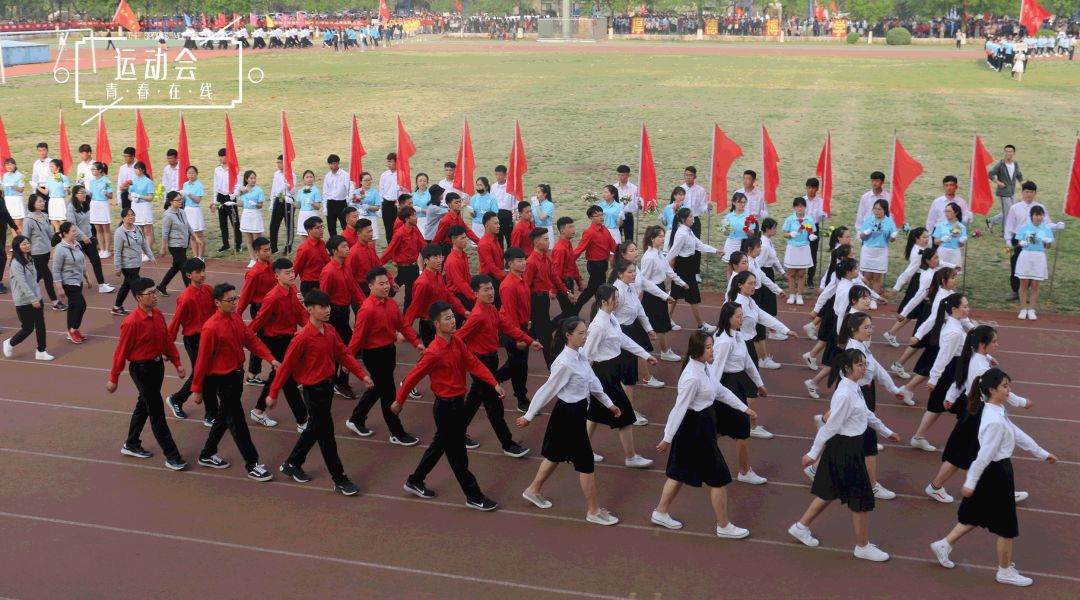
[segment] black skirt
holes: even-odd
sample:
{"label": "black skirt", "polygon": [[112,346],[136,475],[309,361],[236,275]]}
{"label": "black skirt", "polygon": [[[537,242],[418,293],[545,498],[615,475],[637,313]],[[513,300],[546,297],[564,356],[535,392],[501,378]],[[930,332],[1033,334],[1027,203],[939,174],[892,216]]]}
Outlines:
{"label": "black skirt", "polygon": [[758,364],[759,360],[755,345],[752,339],[746,339],[745,344],[748,355],[751,361],[756,365]]}
{"label": "black skirt", "polygon": [[[667,302],[663,299],[644,291],[641,301],[644,311],[652,326],[655,332],[659,334],[667,333],[672,330],[670,316]],[[662,283],[657,286],[662,290],[666,291],[665,285]]]}
{"label": "black skirt", "polygon": [[1003,538],[1016,538],[1019,534],[1016,507],[1013,469],[1010,458],[992,462],[987,466],[979,480],[972,496],[963,498],[958,509],[958,520],[960,524],[982,527]]}
{"label": "black skirt", "polygon": [[610,360],[593,363],[594,371],[600,381],[604,391],[621,412],[620,416],[616,417],[609,409],[598,402],[590,402],[587,415],[588,420],[601,424],[607,425],[614,429],[618,429],[634,424],[636,418],[632,404],[622,388],[620,377],[620,356]]}
{"label": "black skirt", "polygon": [[[639,381],[638,357],[626,350],[622,350],[619,357],[620,365],[620,370],[619,374],[620,380],[624,385],[631,386],[635,385]],[[624,325],[620,326],[624,334],[644,349],[650,353],[653,349],[646,332],[643,326],[636,320],[629,325]]]}
{"label": "black skirt", "polygon": [[812,495],[827,501],[838,499],[853,512],[867,512],[873,510],[875,503],[873,491],[865,463],[864,442],[864,435],[848,436],[835,435],[826,442],[811,489]]}
{"label": "black skirt", "polygon": [[817,339],[828,344],[835,344],[836,328],[836,315],[832,308],[832,302],[827,302],[825,306],[819,314],[821,320],[818,327]]}
{"label": "black skirt", "polygon": [[[868,426],[863,435],[863,447],[865,456],[878,456],[878,436],[876,431],[872,428]],[[863,397],[867,407],[871,412],[875,412],[876,408],[876,392],[874,383],[872,381],[869,385],[861,386]]]}
{"label": "black skirt", "polygon": [[[928,377],[939,352],[939,348],[936,344],[932,345],[928,345],[922,346],[923,350],[919,358],[916,363],[914,370],[915,373],[924,377]],[[920,344],[923,342],[920,339]]]}
{"label": "black skirt", "polygon": [[959,418],[966,415],[966,402],[955,402],[950,409],[945,409],[944,402],[949,387],[954,386],[956,364],[959,362],[959,357],[953,357],[946,366],[941,376],[934,389],[930,394],[928,399],[927,408],[928,412],[940,413],[948,411],[955,415]]}
{"label": "black skirt", "polygon": [[586,426],[586,415],[591,404],[598,404],[602,410],[609,410],[596,400],[587,399],[571,404],[558,399],[549,418],[543,441],[541,456],[555,463],[568,462],[572,463],[575,470],[581,473],[594,473],[593,453]]}
{"label": "black skirt", "polygon": [[702,411],[687,410],[683,419],[672,441],[666,469],[666,477],[693,487],[699,487],[703,484],[716,488],[725,486],[733,480],[724,458],[716,442],[717,430],[712,411],[707,409]]}
{"label": "black skirt", "polygon": [[[950,463],[960,469],[969,470],[971,465],[977,456],[980,445],[978,439],[978,431],[980,426],[982,412],[975,414],[966,413],[964,417],[958,419],[948,439],[943,452],[942,461]],[[956,403],[966,403],[966,394],[961,394]]]}
{"label": "black skirt", "polygon": [[751,424],[750,419],[746,413],[737,410],[721,402],[714,402],[712,408],[714,414],[716,435],[722,435],[737,440],[744,440],[750,437]]}
{"label": "black skirt", "polygon": [[673,286],[671,293],[672,297],[678,300],[683,299],[689,304],[699,304],[701,300],[700,292],[697,280],[698,270],[698,264],[695,260],[693,256],[688,257],[676,257],[674,262],[673,269],[689,287],[685,289],[680,286]]}
{"label": "black skirt", "polygon": [[[775,317],[778,311],[777,301],[777,297],[773,292],[763,285],[755,291],[753,298],[761,310]],[[775,279],[772,267],[761,267],[762,273],[771,279]]]}

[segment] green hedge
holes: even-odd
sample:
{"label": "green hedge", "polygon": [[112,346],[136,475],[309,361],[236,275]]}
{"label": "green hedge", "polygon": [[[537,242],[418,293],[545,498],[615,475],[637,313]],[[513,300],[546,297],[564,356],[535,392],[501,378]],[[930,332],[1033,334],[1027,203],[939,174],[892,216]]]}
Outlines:
{"label": "green hedge", "polygon": [[912,38],[911,33],[905,28],[898,27],[889,30],[886,35],[886,41],[887,45],[910,45]]}
{"label": "green hedge", "polygon": [[1057,32],[1052,30],[1046,29],[1039,29],[1035,37],[1042,37],[1057,38]]}
{"label": "green hedge", "polygon": [[850,44],[854,44],[858,43],[859,39],[859,34],[856,32],[849,32],[846,37],[846,43]]}

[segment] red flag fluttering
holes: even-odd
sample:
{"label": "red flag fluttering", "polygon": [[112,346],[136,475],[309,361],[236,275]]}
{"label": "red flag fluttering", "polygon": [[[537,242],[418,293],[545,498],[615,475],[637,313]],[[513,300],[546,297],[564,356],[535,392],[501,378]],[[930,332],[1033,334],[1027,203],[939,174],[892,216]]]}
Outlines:
{"label": "red flag fluttering", "polygon": [[987,150],[979,136],[975,134],[974,139],[972,156],[969,171],[971,185],[970,190],[970,207],[973,214],[988,215],[994,204],[994,196],[991,188],[988,174],[993,158]]}
{"label": "red flag fluttering", "polygon": [[1064,208],[1064,213],[1073,217],[1080,218],[1080,137],[1078,137],[1075,145],[1073,158],[1071,164]]}
{"label": "red flag fluttering", "polygon": [[718,212],[726,210],[727,204],[727,177],[729,169],[735,160],[743,155],[741,148],[724,133],[715,123],[712,138],[712,153],[710,177],[710,200],[716,204]]}
{"label": "red flag fluttering", "polygon": [[12,157],[6,134],[4,127],[2,118],[0,118],[0,169],[7,158]]}
{"label": "red flag fluttering", "polygon": [[188,141],[186,131],[186,126],[182,114],[180,117],[180,125],[177,149],[178,157],[178,178],[181,188],[186,180],[187,175],[187,171],[190,165],[190,158]]}
{"label": "red flag fluttering", "polygon": [[1019,21],[1027,30],[1027,35],[1034,36],[1042,25],[1042,23],[1051,17],[1052,13],[1044,8],[1035,0],[1022,0]]}
{"label": "red flag fluttering", "polygon": [[96,136],[95,147],[95,154],[97,161],[106,165],[110,164],[112,159],[111,150],[104,120],[104,112],[99,117]]}
{"label": "red flag fluttering", "polygon": [[366,153],[359,134],[356,115],[354,113],[353,117],[351,143],[349,176],[354,188],[359,188],[361,177],[363,171],[362,160]]}
{"label": "red flag fluttering", "polygon": [[285,111],[282,111],[282,136],[283,150],[282,155],[283,161],[284,175],[288,188],[291,189],[296,185],[292,164],[295,159],[296,154],[290,131],[287,123]]}
{"label": "red flag fluttering", "polygon": [[412,189],[410,166],[409,161],[416,151],[416,147],[408,134],[404,128],[399,115],[397,121],[398,134],[397,141],[397,180],[399,188],[406,190]]}
{"label": "red flag fluttering", "polygon": [[831,216],[831,200],[833,185],[832,160],[831,151],[831,132],[827,132],[827,138],[818,160],[815,173],[821,180],[821,194],[823,202],[823,209],[827,216]]}
{"label": "red flag fluttering", "polygon": [[226,161],[229,177],[228,189],[230,194],[235,189],[239,175],[239,165],[232,133],[231,128],[231,124],[227,113],[225,117],[226,149]]}
{"label": "red flag fluttering", "polygon": [[778,165],[780,159],[765,127],[763,123],[761,128],[762,136],[763,183],[764,198],[767,204],[771,204],[777,202],[777,191],[780,181]]}
{"label": "red flag fluttering", "polygon": [[475,161],[468,122],[466,117],[464,124],[463,136],[459,145],[459,150],[457,158],[457,167],[454,178],[453,183],[455,189],[463,191],[470,196],[475,193],[475,181],[474,177],[475,165]]}
{"label": "red flag fluttering", "polygon": [[121,0],[114,15],[113,20],[116,24],[131,32],[136,35],[138,35],[140,28],[138,19],[134,12],[125,0]]}
{"label": "red flag fluttering", "polygon": [[891,174],[890,201],[890,212],[897,227],[902,228],[905,222],[905,209],[904,194],[911,183],[923,173],[923,167],[919,162],[909,155],[902,145],[898,137],[894,137],[894,145]]}
{"label": "red flag fluttering", "polygon": [[153,180],[152,168],[149,151],[150,147],[150,142],[141,118],[141,112],[137,109],[136,116],[136,143],[135,145],[136,151],[135,155],[136,161],[144,163],[146,176]]}
{"label": "red flag fluttering", "polygon": [[64,173],[69,173],[73,162],[70,148],[66,131],[65,122],[62,109],[59,114],[59,149],[60,159],[63,164]]}
{"label": "red flag fluttering", "polygon": [[511,195],[519,201],[523,200],[523,178],[528,169],[526,157],[524,150],[521,136],[519,123],[515,121],[515,137],[512,146],[508,168],[506,192]]}
{"label": "red flag fluttering", "polygon": [[655,210],[657,205],[657,181],[656,170],[646,126],[642,122],[640,146],[639,175],[638,195],[642,200],[646,211]]}

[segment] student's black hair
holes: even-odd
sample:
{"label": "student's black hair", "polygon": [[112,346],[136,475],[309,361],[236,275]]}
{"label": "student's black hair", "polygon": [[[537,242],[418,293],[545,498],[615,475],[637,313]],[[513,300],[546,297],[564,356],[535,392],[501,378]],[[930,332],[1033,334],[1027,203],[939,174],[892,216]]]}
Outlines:
{"label": "student's black hair", "polygon": [[[150,289],[154,288],[155,283],[152,279],[144,277],[137,278],[131,283],[130,288],[133,295],[137,296],[141,295]],[[236,289],[230,284],[218,284],[221,285],[228,285],[230,289]],[[221,298],[215,295],[213,299],[218,300]]]}
{"label": "student's black hair", "polygon": [[59,235],[63,236],[70,232],[73,227],[75,227],[74,223],[69,221],[65,221],[60,224],[59,230]]}
{"label": "student's black hair", "polygon": [[697,171],[696,167],[691,165],[684,168],[684,172],[689,172],[695,175],[696,177]]}
{"label": "student's black hair", "polygon": [[696,330],[691,333],[688,343],[686,354],[682,362],[682,370],[684,370],[690,359],[700,360],[707,348],[707,342],[713,337],[701,330]]}
{"label": "student's black hair", "polygon": [[557,332],[553,337],[551,351],[551,356],[558,356],[566,346],[566,342],[567,336],[574,332],[579,325],[586,325],[585,321],[577,316],[570,316],[562,321]]}
{"label": "student's black hair", "polygon": [[729,212],[735,212],[736,204],[739,200],[748,201],[747,197],[744,193],[736,191],[732,195],[729,206]]}
{"label": "student's black hair", "polygon": [[[167,150],[166,155],[167,158],[172,157],[178,157],[178,153],[176,149],[171,148]],[[89,145],[85,145],[87,146],[86,151],[90,151]],[[278,159],[281,159],[281,156],[279,154]],[[84,150],[80,147],[80,152]]]}
{"label": "student's black hair", "polygon": [[338,155],[334,154],[330,154],[327,159],[327,164],[340,163],[340,158]]}
{"label": "student's black hair", "polygon": [[[564,216],[559,218],[556,222],[556,229],[561,232],[562,228],[569,224],[574,223],[574,219],[568,216]],[[487,219],[487,215],[484,216],[484,222],[486,223]],[[491,215],[496,215],[492,211]]]}
{"label": "student's black hair", "polygon": [[353,206],[347,206],[342,210],[342,215],[347,218],[350,215],[359,212],[357,208]]}
{"label": "student's black hair", "polygon": [[603,209],[599,205],[593,204],[588,207],[586,212],[587,217],[591,219],[595,215],[603,212]]}
{"label": "student's black hair", "polygon": [[950,175],[948,175],[943,178],[942,183],[943,185],[949,183],[958,183],[958,180],[956,176]]}
{"label": "student's black hair", "polygon": [[452,240],[452,239],[466,234],[466,230],[463,226],[459,225],[452,225],[449,229],[447,233],[448,238]]}
{"label": "student's black hair", "polygon": [[480,287],[486,284],[494,285],[494,280],[490,275],[484,274],[476,274],[470,280],[470,287],[474,292],[478,292]]}
{"label": "student's black hair", "polygon": [[313,216],[306,218],[303,224],[305,231],[309,231],[311,230],[323,222],[322,218],[317,216]]}
{"label": "student's black hair", "polygon": [[455,192],[451,192],[444,195],[444,200],[448,207],[451,202],[456,200],[460,200],[461,196]]}
{"label": "student's black hair", "polygon": [[926,269],[930,268],[930,262],[937,252],[937,247],[930,245],[920,252],[921,259],[920,260],[920,269]]}
{"label": "student's black hair", "polygon": [[[87,213],[90,209],[90,199],[89,190],[84,186],[77,184],[72,187],[71,194],[72,206],[77,213]],[[86,190],[85,199],[81,201],[78,198],[79,192]]]}
{"label": "student's black hair", "polygon": [[344,237],[340,235],[333,235],[326,241],[325,245],[327,250],[330,255],[333,255],[334,251],[343,243],[347,245],[348,243]]}
{"label": "student's black hair", "polygon": [[[766,231],[774,229],[778,226],[778,222],[771,217],[767,217],[762,220],[761,227],[761,232],[763,233]],[[842,227],[836,229],[847,229]]]}
{"label": "student's black hair", "polygon": [[610,300],[617,295],[617,290],[610,284],[605,283],[600,285],[595,294],[597,308],[602,302]]}
{"label": "student's black hair", "polygon": [[717,334],[722,332],[725,333],[732,334],[731,325],[731,320],[736,312],[742,307],[738,303],[731,301],[726,301],[722,306],[719,314],[717,326]]}
{"label": "student's black hair", "polygon": [[[476,177],[476,181],[479,181],[483,183],[484,189],[486,191],[490,191],[491,187],[489,179],[485,176]],[[550,200],[550,193],[549,198]]]}
{"label": "student's black hair", "polygon": [[852,339],[853,335],[861,326],[864,322],[870,319],[870,316],[863,312],[847,313],[843,319],[839,333],[837,337],[837,345],[841,348],[845,347],[849,340]]}
{"label": "student's black hair", "polygon": [[504,257],[504,261],[508,263],[513,260],[518,259],[525,259],[527,258],[524,252],[524,250],[519,247],[515,246],[511,246],[506,248],[503,255]]}
{"label": "student's black hair", "polygon": [[729,256],[729,264],[733,269],[741,262],[747,258],[747,254],[742,251],[733,251]]}
{"label": "student's black hair", "polygon": [[819,179],[815,177],[811,177],[806,180],[805,187],[820,188],[820,183]]}
{"label": "student's black hair", "polygon": [[805,208],[807,205],[806,199],[803,196],[793,198],[792,204],[793,208],[801,206]]}
{"label": "student's black hair", "polygon": [[[967,333],[962,351],[954,369],[954,384],[959,391],[964,392],[969,371],[971,358],[978,351],[979,347],[992,343],[997,334],[995,329],[988,325],[979,325]],[[972,390],[965,390],[970,394]]]}
{"label": "student's black hair", "polygon": [[619,198],[618,189],[613,185],[607,185],[603,188],[610,193],[612,197],[615,202],[619,202]]}
{"label": "student's black hair", "polygon": [[386,159],[387,160],[396,160],[397,156],[396,152],[391,152],[387,154]]}
{"label": "student's black hair", "polygon": [[1021,187],[1022,190],[1037,191],[1038,188],[1036,183],[1032,181],[1024,181]]}
{"label": "student's black hair", "polygon": [[[83,143],[85,144],[81,144],[78,148],[78,152],[92,152],[92,148],[89,144]],[[176,150],[172,150],[173,153]]]}
{"label": "student's black hair", "polygon": [[757,175],[756,171],[747,169],[743,173],[743,175],[748,175],[752,177],[756,180],[757,176]]}
{"label": "student's black hair", "polygon": [[941,331],[947,315],[951,316],[954,310],[958,308],[965,296],[959,293],[955,293],[950,295],[940,302],[935,320],[932,328],[930,332],[923,341],[926,346],[937,346]]}
{"label": "student's black hair", "polygon": [[452,168],[456,169],[456,164],[452,161],[446,161],[444,164],[444,168]]}
{"label": "student's black hair", "polygon": [[22,235],[17,235],[13,238],[11,247],[12,251],[12,260],[18,260],[22,265],[27,266],[33,261],[30,253],[23,253],[19,247],[23,241],[29,241],[29,237]]}
{"label": "student's black hair", "polygon": [[832,250],[838,247],[840,238],[850,229],[846,226],[837,226],[832,232],[829,237],[829,249]]}
{"label": "student's black hair", "polygon": [[1011,149],[1015,152],[1016,151],[1016,147],[1012,144],[1006,144],[1003,149]]}
{"label": "student's black hair", "polygon": [[387,271],[384,267],[378,266],[371,269],[367,272],[365,276],[365,280],[369,286],[372,285],[379,276],[389,276]]}
{"label": "student's black hair", "polygon": [[407,202],[412,202],[412,198],[413,198],[412,194],[408,193],[402,193],[398,195],[397,201],[399,205]]}
{"label": "student's black hair", "polygon": [[871,173],[869,178],[872,180],[879,180],[884,181],[885,177],[884,173],[880,171],[875,171]]}
{"label": "student's black hair", "polygon": [[1041,215],[1045,216],[1045,210],[1040,206],[1036,205],[1031,208],[1029,215],[1031,218],[1037,215]]}
{"label": "student's black hair", "polygon": [[494,172],[499,173],[507,173],[507,167],[504,165],[499,164],[501,165],[497,165],[494,169]]}
{"label": "student's black hair", "polygon": [[[122,153],[123,155],[136,156],[136,148],[129,146],[123,149]],[[219,156],[225,156],[225,148],[222,148],[219,152]],[[40,143],[38,147],[43,147]],[[47,145],[44,146],[47,148]]]}
{"label": "student's black hair", "polygon": [[279,272],[284,270],[293,268],[294,264],[290,259],[283,257],[276,259],[271,263],[271,269],[275,274]]}
{"label": "student's black hair", "polygon": [[874,202],[874,207],[881,206],[884,212],[884,217],[890,217],[889,206],[889,202],[883,199],[879,199]]}
{"label": "student's black hair", "polygon": [[[205,271],[206,267],[205,262],[199,258],[195,257],[187,258],[181,268],[182,274],[190,276],[191,273],[201,271]],[[288,260],[286,259],[278,259],[281,260]],[[291,260],[290,262],[290,268],[291,266]]]}
{"label": "student's black hair", "polygon": [[963,211],[959,204],[955,202],[951,202],[947,204],[947,207],[952,209],[956,216],[957,222],[962,222],[963,216]]}
{"label": "student's black hair", "polygon": [[676,196],[679,195],[685,196],[686,192],[685,188],[681,186],[676,186],[672,191],[669,197],[669,202],[673,204],[676,200]]}
{"label": "student's black hair", "polygon": [[928,289],[927,296],[928,301],[933,302],[939,289],[945,284],[943,283],[955,275],[954,269],[949,267],[942,267],[933,274],[930,285]]}
{"label": "student's black hair", "polygon": [[616,260],[616,264],[612,270],[612,274],[615,279],[627,272],[632,267],[636,267],[635,262],[621,258]]}
{"label": "student's black hair", "polygon": [[1002,369],[993,367],[974,379],[972,385],[972,389],[968,391],[968,415],[976,415],[980,414],[984,406],[985,402],[984,398],[988,398],[991,390],[995,389],[1007,381],[1011,381],[1011,379]]}
{"label": "student's black hair", "polygon": [[[109,168],[107,164],[100,162],[95,162],[94,164],[101,175],[106,175],[109,173]],[[198,169],[193,165],[189,165],[189,169],[194,169],[198,175]]]}
{"label": "student's black hair", "polygon": [[398,220],[403,222],[407,222],[409,218],[416,214],[416,209],[411,206],[405,206],[399,208],[398,213]]}
{"label": "student's black hair", "polygon": [[928,230],[924,227],[916,227],[909,232],[904,252],[904,258],[907,259],[910,255],[912,248],[914,248],[919,237]]}
{"label": "student's black hair", "polygon": [[[39,142],[36,146],[36,148],[41,149],[41,148],[48,149],[48,144],[45,142]],[[134,154],[134,150],[133,148],[131,154]],[[125,152],[126,154],[126,149]]]}
{"label": "student's black hair", "polygon": [[531,204],[527,201],[519,201],[516,208],[519,214],[523,213],[527,209],[531,209]]}
{"label": "student's black hair", "polygon": [[[227,292],[236,290],[235,286],[231,283],[223,282],[214,286],[212,290],[212,296],[213,300],[218,301],[222,300]],[[134,286],[132,286],[132,287],[134,291]]]}
{"label": "student's black hair", "polygon": [[129,208],[122,209],[120,214],[121,220],[129,215],[134,215],[134,211],[132,208],[128,207]]}
{"label": "student's black hair", "polygon": [[727,293],[727,300],[733,302],[734,302],[739,293],[739,288],[746,283],[747,280],[755,276],[753,273],[748,270],[739,273],[734,276],[731,283],[730,288]]}
{"label": "student's black hair", "polygon": [[681,223],[693,213],[688,207],[682,206],[676,213],[673,219],[670,239],[674,241],[676,232],[680,226],[685,226]]}
{"label": "student's black hair", "polygon": [[[182,198],[182,194],[178,191],[174,190],[167,193],[165,198],[164,205],[167,209],[171,205],[172,201],[178,198]],[[73,188],[73,200],[74,196],[75,188]],[[75,187],[80,187],[79,185]]]}
{"label": "student's black hair", "polygon": [[663,227],[656,225],[650,225],[645,228],[643,235],[641,247],[647,250],[652,247],[652,241],[657,237],[662,237],[664,233]]}
{"label": "student's black hair", "polygon": [[261,247],[270,245],[270,240],[265,237],[260,236],[253,239],[251,245],[254,251],[258,251]]}
{"label": "student's black hair", "polygon": [[[551,190],[551,185],[542,183],[537,185],[536,188],[540,190],[543,193],[546,200],[553,201]],[[616,189],[616,198],[618,198],[617,193]],[[613,185],[608,187],[614,187]]]}
{"label": "student's black hair", "polygon": [[750,251],[762,245],[761,238],[757,235],[752,235],[743,239],[740,245],[740,251],[745,254],[749,255]]}
{"label": "student's black hair", "polygon": [[[65,174],[64,168],[63,161],[59,159],[53,159],[49,162],[57,167],[58,173]],[[136,165],[143,164],[141,163],[136,163]],[[143,169],[145,172],[145,165]]]}
{"label": "student's black hair", "polygon": [[327,307],[331,305],[330,298],[326,292],[316,288],[309,291],[304,297],[304,305],[307,307],[318,306],[323,307]]}
{"label": "student's black hair", "polygon": [[433,322],[437,320],[444,312],[453,310],[450,304],[444,301],[436,301],[429,307],[428,316],[429,320]]}
{"label": "student's black hair", "polygon": [[[498,214],[493,211],[488,211],[483,214],[482,218],[482,222],[485,226],[492,218],[498,218]],[[560,221],[561,224],[562,219],[566,219],[568,217],[563,217]]]}
{"label": "student's black hair", "polygon": [[301,178],[302,179],[308,175],[310,173],[314,178],[314,174],[315,175],[313,171],[309,169],[307,169],[302,173]]}
{"label": "student's black hair", "polygon": [[16,160],[12,157],[6,157],[4,161],[4,165],[8,164],[17,165]]}
{"label": "student's black hair", "polygon": [[[225,147],[218,149],[217,156],[222,157],[227,156],[227,151]],[[130,155],[134,155],[134,148],[127,148],[124,150],[124,154],[129,154],[128,150],[131,150]]]}
{"label": "student's black hair", "polygon": [[856,349],[846,349],[837,354],[832,361],[832,366],[828,378],[827,386],[832,387],[836,386],[845,370],[849,371],[861,360],[865,360],[864,353]]}
{"label": "student's black hair", "polygon": [[846,278],[846,275],[857,269],[858,269],[858,262],[855,258],[847,257],[839,260],[836,264],[834,275],[841,279]]}
{"label": "student's black hair", "polygon": [[442,256],[443,252],[441,246],[434,244],[427,244],[421,251],[421,257],[425,260],[432,258],[436,256]]}
{"label": "student's black hair", "polygon": [[622,164],[623,165],[619,165],[616,169],[617,173],[630,173],[631,171],[630,167],[628,165]]}
{"label": "student's black hair", "polygon": [[367,228],[372,227],[372,220],[365,218],[361,218],[354,223],[352,227],[354,231],[358,234],[364,229]]}
{"label": "student's black hair", "polygon": [[541,227],[536,227],[529,233],[528,237],[531,242],[535,242],[538,238],[547,236],[548,232],[547,228]]}

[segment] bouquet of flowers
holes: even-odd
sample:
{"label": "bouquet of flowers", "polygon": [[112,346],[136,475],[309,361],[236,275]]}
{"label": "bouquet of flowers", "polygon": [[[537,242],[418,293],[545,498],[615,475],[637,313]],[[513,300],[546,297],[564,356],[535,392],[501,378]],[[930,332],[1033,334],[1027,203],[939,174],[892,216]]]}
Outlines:
{"label": "bouquet of flowers", "polygon": [[61,173],[57,173],[53,175],[52,179],[57,182],[61,182],[63,177]]}
{"label": "bouquet of flowers", "polygon": [[655,200],[645,202],[644,211],[646,215],[653,216],[657,214],[657,206],[658,204],[656,200]]}
{"label": "bouquet of flowers", "polygon": [[978,238],[982,236],[983,234],[982,230],[977,228],[973,230],[971,234],[973,238]]}
{"label": "bouquet of flowers", "polygon": [[751,214],[746,217],[743,227],[743,232],[748,235],[750,235],[756,230],[757,226],[757,219],[755,215]]}
{"label": "bouquet of flowers", "polygon": [[831,239],[832,234],[836,231],[836,227],[832,225],[828,225],[823,231],[823,234]]}
{"label": "bouquet of flowers", "polygon": [[153,201],[163,201],[165,194],[165,187],[163,183],[159,183],[155,189]]}
{"label": "bouquet of flowers", "polygon": [[599,197],[595,194],[590,192],[582,195],[582,201],[588,204],[595,204],[599,202]]}
{"label": "bouquet of flowers", "polygon": [[120,187],[120,191],[123,192],[127,192],[133,182],[133,180],[128,180],[123,183]]}
{"label": "bouquet of flowers", "polygon": [[631,197],[628,195],[624,195],[619,198],[620,202],[624,205],[628,204],[631,200]]}
{"label": "bouquet of flowers", "polygon": [[954,238],[958,238],[960,235],[961,231],[959,227],[954,227],[950,229],[950,235]]}
{"label": "bouquet of flowers", "polygon": [[731,225],[726,219],[720,222],[719,228],[719,232],[722,237],[726,238],[731,235],[733,230]]}
{"label": "bouquet of flowers", "polygon": [[285,196],[284,192],[279,192],[275,198],[275,201],[284,203],[286,199]]}
{"label": "bouquet of flowers", "polygon": [[1029,234],[1026,238],[1029,244],[1035,244],[1037,240],[1037,236],[1034,232]]}

